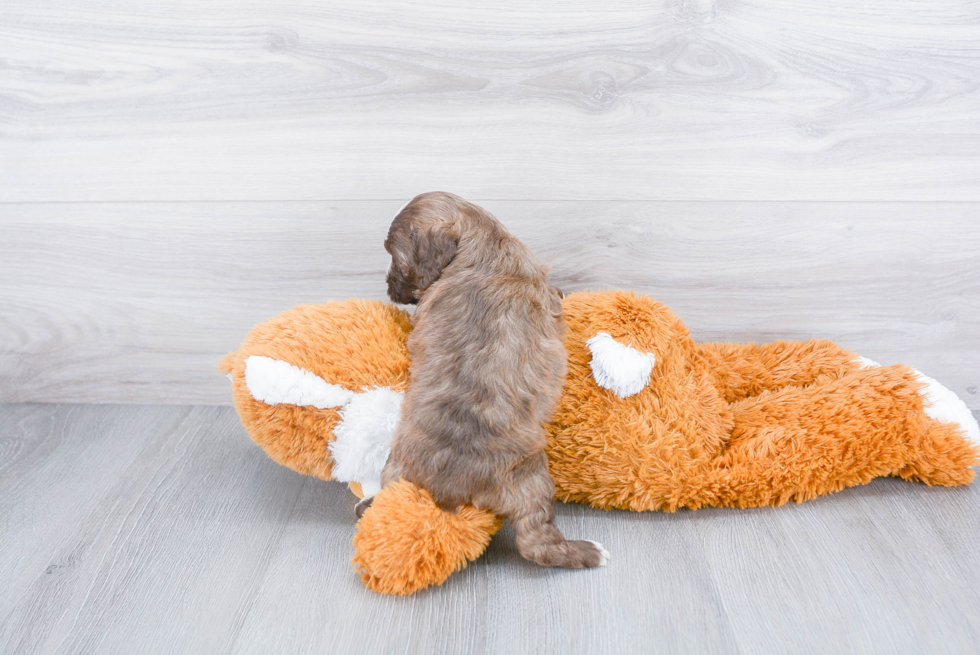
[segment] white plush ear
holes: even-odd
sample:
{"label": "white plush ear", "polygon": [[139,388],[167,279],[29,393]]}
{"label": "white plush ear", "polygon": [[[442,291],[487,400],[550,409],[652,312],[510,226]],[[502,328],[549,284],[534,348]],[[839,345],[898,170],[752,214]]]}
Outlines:
{"label": "white plush ear", "polygon": [[615,341],[608,333],[600,332],[585,342],[592,354],[590,365],[595,379],[598,385],[612,391],[622,399],[631,396],[642,390],[649,382],[656,359],[653,353],[645,353]]}
{"label": "white plush ear", "polygon": [[249,356],[246,360],[245,381],[250,394],[256,399],[270,405],[287,404],[316,407],[322,409],[342,406],[353,397],[355,393],[337,385],[328,383],[315,374],[283,361],[263,356]]}

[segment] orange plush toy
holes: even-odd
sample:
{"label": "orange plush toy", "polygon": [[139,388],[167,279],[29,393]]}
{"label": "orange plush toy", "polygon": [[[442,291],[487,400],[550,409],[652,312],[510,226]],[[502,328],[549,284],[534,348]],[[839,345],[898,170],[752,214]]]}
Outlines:
{"label": "orange plush toy", "polygon": [[[718,506],[748,507],[806,500],[888,475],[935,485],[961,485],[972,481],[980,443],[980,428],[965,404],[944,386],[905,365],[879,366],[828,341],[782,342],[767,344],[694,343],[680,319],[650,297],[620,292],[583,292],[564,299],[569,369],[560,404],[548,428],[548,455],[558,500],[637,511]],[[233,383],[235,405],[247,430],[273,459],[303,474],[348,482],[355,494],[376,497],[357,525],[354,562],[368,588],[385,593],[406,594],[439,583],[482,553],[501,520],[484,510],[465,506],[454,514],[439,510],[425,491],[403,480],[380,489],[380,478],[410,375],[406,338],[412,327],[407,313],[377,301],[352,300],[297,307],[253,329],[238,351],[221,360]]]}

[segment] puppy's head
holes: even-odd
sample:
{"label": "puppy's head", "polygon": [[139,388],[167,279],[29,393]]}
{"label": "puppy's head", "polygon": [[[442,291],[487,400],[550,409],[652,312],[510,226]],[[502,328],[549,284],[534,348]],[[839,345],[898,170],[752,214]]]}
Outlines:
{"label": "puppy's head", "polygon": [[469,203],[449,193],[433,192],[417,196],[396,216],[391,225],[384,247],[393,257],[387,274],[388,294],[392,301],[403,304],[416,304],[428,287],[437,280],[456,255],[459,241],[460,221],[468,212]]}

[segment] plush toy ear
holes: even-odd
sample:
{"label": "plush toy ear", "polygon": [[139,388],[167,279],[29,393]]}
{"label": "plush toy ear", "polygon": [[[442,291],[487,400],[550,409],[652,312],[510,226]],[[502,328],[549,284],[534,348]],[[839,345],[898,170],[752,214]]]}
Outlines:
{"label": "plush toy ear", "polygon": [[586,344],[592,355],[590,363],[594,378],[598,385],[614,392],[622,399],[631,396],[642,390],[649,382],[656,359],[653,353],[643,352],[618,342],[605,332],[599,332],[593,337],[587,340]]}
{"label": "plush toy ear", "polygon": [[354,540],[355,554],[352,561],[366,587],[379,593],[407,595],[430,586],[442,584],[452,573],[465,567],[484,552],[492,536],[501,526],[501,520],[489,511],[463,506],[455,514],[441,510],[427,492],[405,480],[397,480],[381,490],[358,522]]}

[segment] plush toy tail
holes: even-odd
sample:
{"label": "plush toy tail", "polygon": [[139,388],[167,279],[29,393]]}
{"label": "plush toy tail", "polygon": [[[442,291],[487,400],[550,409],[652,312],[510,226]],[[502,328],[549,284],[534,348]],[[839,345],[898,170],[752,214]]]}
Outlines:
{"label": "plush toy tail", "polygon": [[407,595],[433,585],[441,585],[452,573],[465,567],[484,552],[492,536],[501,526],[501,520],[490,512],[466,506],[453,513],[442,511],[427,492],[403,479],[389,485],[376,495],[372,504],[359,520],[354,540],[355,554],[352,562],[368,589],[384,594]]}

